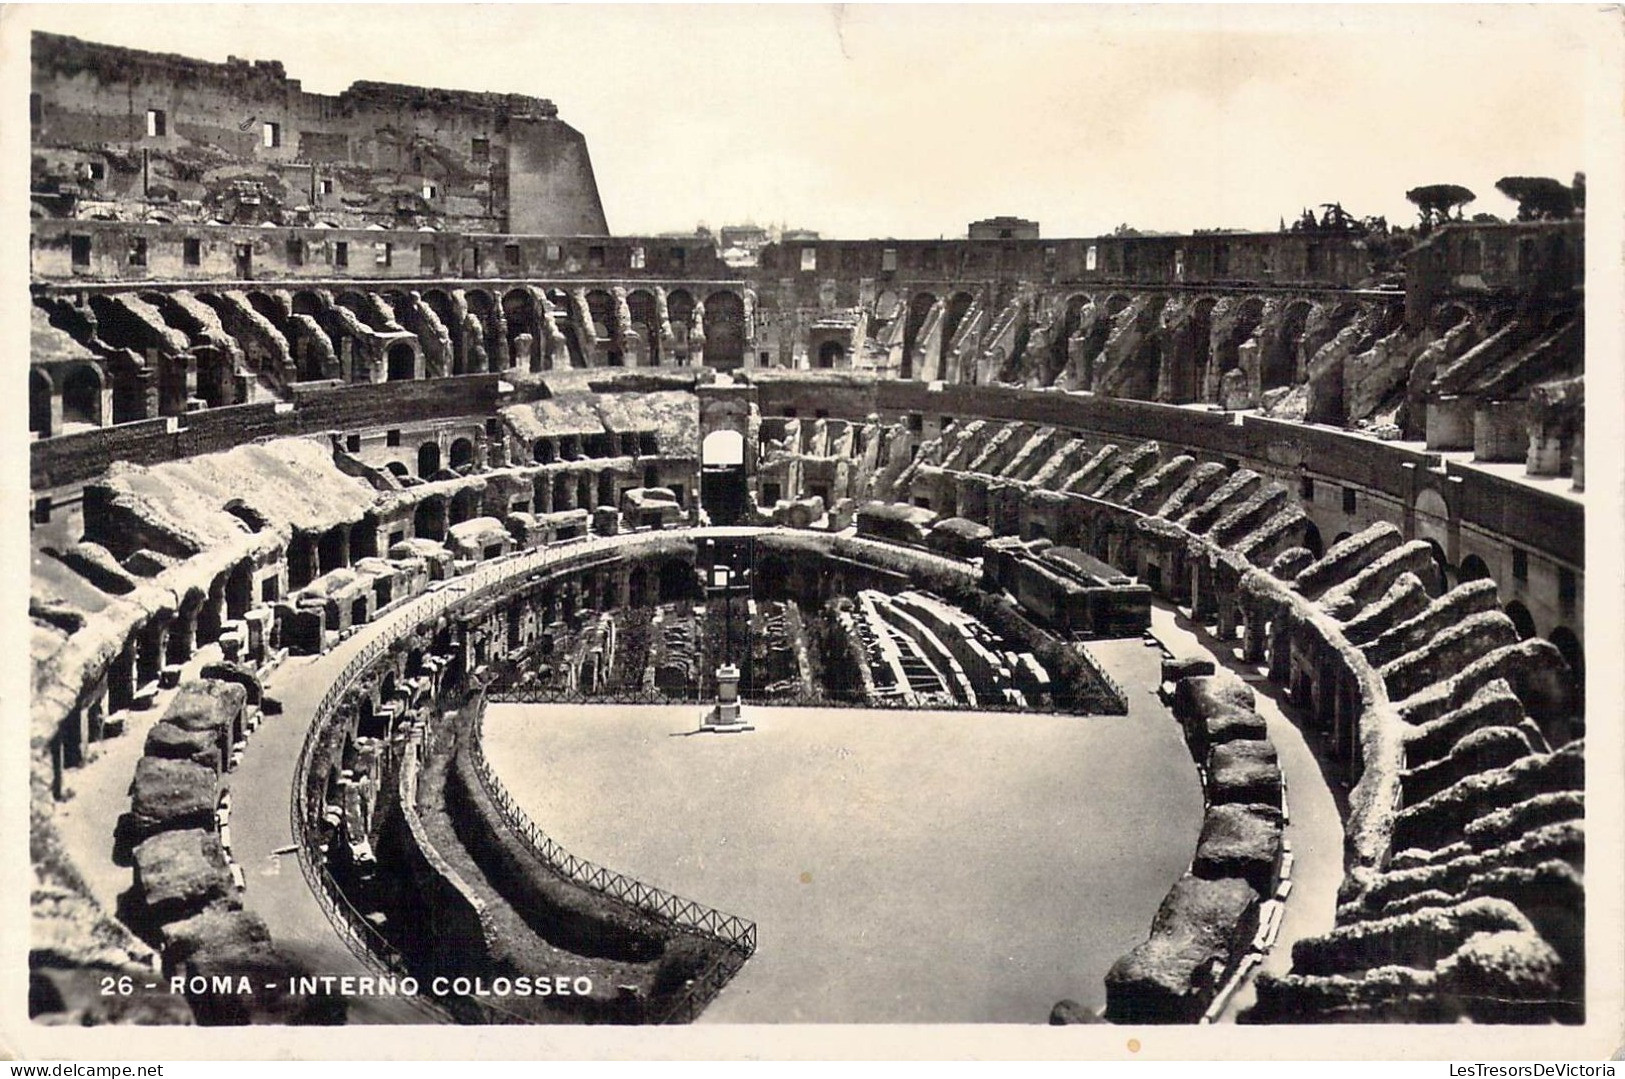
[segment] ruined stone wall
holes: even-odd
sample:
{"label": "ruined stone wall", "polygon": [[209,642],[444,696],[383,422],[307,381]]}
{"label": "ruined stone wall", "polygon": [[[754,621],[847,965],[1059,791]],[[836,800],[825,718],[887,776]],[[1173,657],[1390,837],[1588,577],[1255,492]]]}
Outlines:
{"label": "ruined stone wall", "polygon": [[200,221],[214,217],[249,224],[334,218],[338,224],[433,224],[485,231],[546,231],[564,235],[602,235],[608,231],[582,137],[556,118],[557,109],[546,99],[359,82],[337,96],[305,93],[276,62],[217,63],[97,44],[36,31],[33,42],[35,190],[57,190],[56,207],[69,212],[87,201],[124,205],[135,215],[152,198],[171,206],[170,215]]}

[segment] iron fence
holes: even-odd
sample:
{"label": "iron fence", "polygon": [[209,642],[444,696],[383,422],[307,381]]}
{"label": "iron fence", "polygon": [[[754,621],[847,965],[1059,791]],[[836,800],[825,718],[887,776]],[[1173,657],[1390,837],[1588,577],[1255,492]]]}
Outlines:
{"label": "iron fence", "polygon": [[622,903],[663,924],[697,933],[749,957],[755,951],[757,934],[755,923],[644,883],[570,853],[539,828],[521,808],[490,765],[483,751],[483,703],[476,713],[472,729],[471,758],[482,785],[502,814],[507,824],[541,862],[573,882]]}

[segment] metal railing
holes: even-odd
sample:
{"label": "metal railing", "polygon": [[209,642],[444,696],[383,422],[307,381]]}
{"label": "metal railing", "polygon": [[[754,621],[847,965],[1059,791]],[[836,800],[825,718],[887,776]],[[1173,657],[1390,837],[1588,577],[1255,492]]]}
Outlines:
{"label": "metal railing", "polygon": [[521,808],[489,763],[483,751],[483,702],[473,722],[471,758],[483,787],[500,810],[507,824],[526,844],[538,860],[567,879],[601,895],[610,897],[665,925],[701,934],[748,957],[755,952],[757,931],[755,923],[646,884],[570,853],[542,831]]}

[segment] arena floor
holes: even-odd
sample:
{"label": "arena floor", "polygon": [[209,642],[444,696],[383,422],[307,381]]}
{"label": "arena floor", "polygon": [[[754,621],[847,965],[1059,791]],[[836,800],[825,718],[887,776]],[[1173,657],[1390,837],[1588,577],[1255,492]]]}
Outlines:
{"label": "arena floor", "polygon": [[[486,749],[492,764],[533,819],[575,854],[759,923],[759,951],[702,1017],[710,1022],[1045,1022],[1055,1001],[1068,997],[1094,1009],[1104,1005],[1103,975],[1116,958],[1144,938],[1153,913],[1192,855],[1202,818],[1201,790],[1176,724],[1149,690],[1130,689],[1131,715],[1102,717],[757,708],[748,713],[754,732],[693,735],[700,716],[694,707],[492,705],[486,717]],[[1161,652],[1137,639],[1090,646],[1124,686],[1154,686]]]}

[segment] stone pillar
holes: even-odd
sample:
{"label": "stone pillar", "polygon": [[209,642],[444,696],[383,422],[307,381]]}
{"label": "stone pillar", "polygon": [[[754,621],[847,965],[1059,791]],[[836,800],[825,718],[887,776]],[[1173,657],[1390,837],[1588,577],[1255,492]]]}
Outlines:
{"label": "stone pillar", "polygon": [[1288,619],[1284,617],[1281,611],[1277,610],[1271,623],[1269,635],[1268,675],[1271,680],[1282,685],[1289,683],[1291,670],[1290,663],[1290,637],[1287,624]]}
{"label": "stone pillar", "polygon": [[1213,620],[1218,612],[1218,605],[1214,590],[1212,569],[1202,559],[1193,559],[1192,564],[1191,617],[1194,622],[1206,624]]}
{"label": "stone pillar", "polygon": [[1243,623],[1243,661],[1253,664],[1259,664],[1264,660],[1266,652],[1266,643],[1262,613],[1254,607],[1248,606],[1242,609]]}
{"label": "stone pillar", "polygon": [[1229,644],[1235,640],[1238,623],[1238,616],[1237,605],[1232,597],[1225,596],[1218,599],[1217,604],[1217,622],[1216,633],[1219,639]]}
{"label": "stone pillar", "polygon": [[176,618],[170,629],[167,656],[171,662],[185,662],[191,658],[195,650],[196,640],[196,610],[187,613],[183,613]]}

